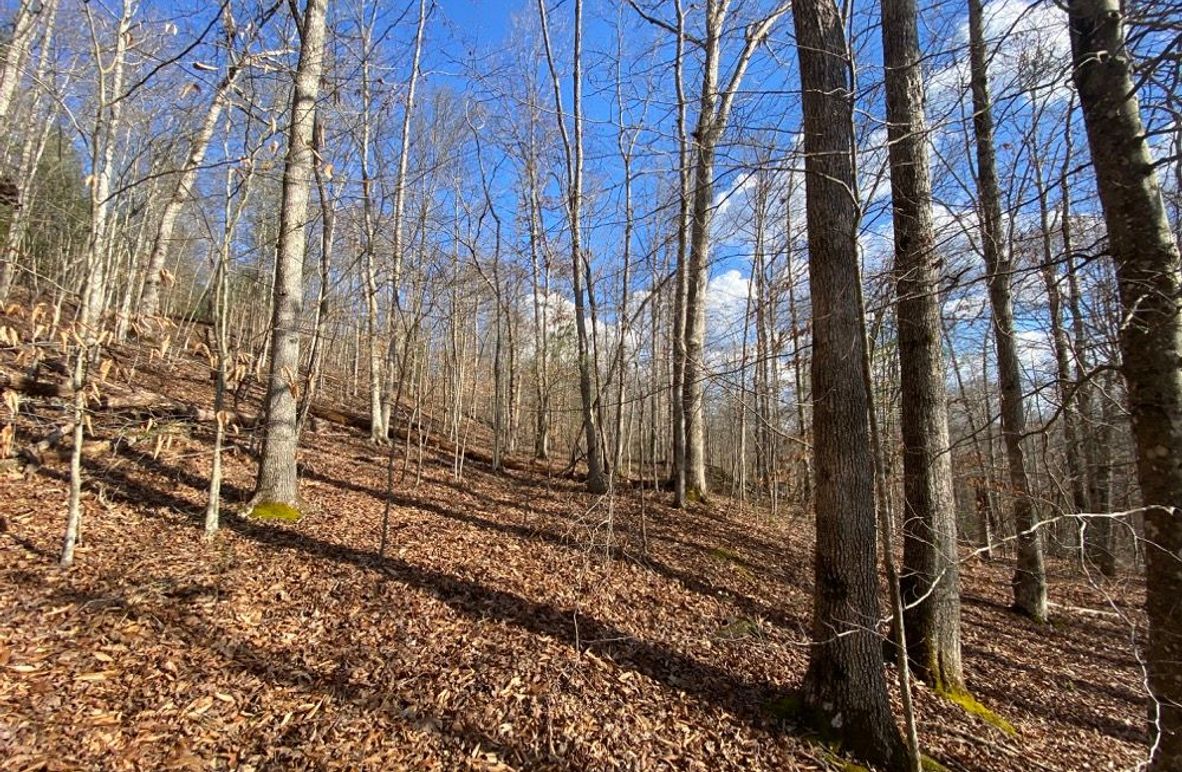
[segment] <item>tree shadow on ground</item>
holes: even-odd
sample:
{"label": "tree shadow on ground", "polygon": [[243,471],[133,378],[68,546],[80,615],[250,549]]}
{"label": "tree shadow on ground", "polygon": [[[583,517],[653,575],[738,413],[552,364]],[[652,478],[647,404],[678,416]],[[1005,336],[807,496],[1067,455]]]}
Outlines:
{"label": "tree shadow on ground", "polygon": [[[288,527],[265,525],[242,517],[224,518],[223,527],[253,541],[278,550],[352,566],[421,591],[474,620],[494,619],[536,635],[548,636],[580,652],[591,650],[623,667],[721,709],[759,730],[772,730],[779,722],[764,709],[785,693],[786,687],[751,681],[667,647],[641,639],[575,609],[534,601],[460,577],[417,565],[393,556],[381,557],[374,552],[327,541]],[[147,501],[176,510],[197,528],[204,513],[189,501],[172,493],[156,490],[116,468],[104,468],[96,463],[93,471],[117,487],[108,496],[141,506]],[[535,538],[565,546],[570,544],[551,533],[541,534],[449,510],[437,504],[406,500],[398,505],[423,509],[448,518],[522,538]],[[122,455],[139,461],[167,479],[186,480],[196,477],[193,473],[172,468],[147,454],[130,449]],[[798,629],[800,621],[776,614],[745,597],[732,595],[732,600],[741,607],[791,629]],[[664,565],[654,569],[682,582],[693,591],[716,596],[727,593]],[[365,486],[344,482],[340,485],[372,494]]]}
{"label": "tree shadow on ground", "polygon": [[[641,566],[681,585],[691,592],[729,602],[747,616],[764,619],[774,625],[798,634],[807,629],[807,620],[786,614],[733,589],[708,582],[690,572],[676,568],[650,555],[639,559],[615,550],[610,556],[613,560]],[[535,528],[497,521],[446,507],[436,502],[395,491],[389,495],[390,502],[398,507],[418,510],[459,523],[518,539],[541,542],[564,549],[582,552],[586,546],[568,536],[543,528]],[[86,459],[87,470],[114,485],[108,496],[136,506],[151,505],[167,507],[193,518],[203,517],[203,508],[174,493],[159,490],[135,479],[121,468],[92,459]],[[207,483],[205,478],[194,472],[166,464],[146,452],[120,445],[116,451],[120,457],[157,476],[201,492]],[[358,482],[336,479],[312,468],[305,468],[305,478],[384,501],[387,493]],[[226,501],[244,502],[250,495],[244,488],[223,482],[223,491]],[[224,526],[239,529],[245,524],[237,518],[225,518]]]}
{"label": "tree shadow on ground", "polygon": [[[1050,669],[1043,664],[1035,665],[1002,656],[986,648],[972,645],[964,645],[963,651],[967,659],[976,662],[987,661],[1007,671],[1020,671],[1035,677],[1051,676],[1060,688],[1056,690],[1055,696],[1061,707],[1063,702],[1079,703],[1085,706],[1091,704],[1088,694],[1135,706],[1139,706],[1146,700],[1146,696],[1126,687],[1095,683],[1076,677],[1061,669]],[[1077,699],[1070,699],[1074,694],[1078,694]]]}
{"label": "tree shadow on ground", "polygon": [[[349,663],[363,661],[366,652],[355,646],[335,651],[333,673],[314,672],[291,663],[300,662],[300,651],[257,647],[228,627],[221,626],[192,612],[186,601],[201,594],[201,588],[185,588],[168,594],[169,598],[180,602],[140,609],[122,595],[128,589],[117,581],[108,581],[102,590],[59,589],[50,596],[56,603],[73,603],[96,615],[114,608],[122,618],[149,617],[154,626],[163,627],[183,640],[188,646],[203,648],[240,673],[252,676],[272,686],[294,688],[302,692],[353,705],[366,713],[381,714],[392,721],[430,725],[443,741],[452,741],[465,756],[475,748],[494,752],[503,759],[530,766],[554,762],[547,754],[498,739],[473,728],[458,726],[453,717],[439,714],[429,699],[408,703],[405,694],[379,687],[380,679],[368,679],[363,682],[351,677]],[[288,725],[295,736],[266,735],[255,748],[234,747],[242,757],[254,753],[272,758],[277,750],[298,749],[304,739],[298,733],[311,730],[301,720]]]}

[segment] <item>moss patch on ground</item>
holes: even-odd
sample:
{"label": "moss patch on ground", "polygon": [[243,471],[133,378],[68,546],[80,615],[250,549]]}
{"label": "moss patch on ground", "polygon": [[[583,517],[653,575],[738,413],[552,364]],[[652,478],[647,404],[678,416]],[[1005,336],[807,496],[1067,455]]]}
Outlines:
{"label": "moss patch on ground", "polygon": [[986,723],[1000,730],[1011,737],[1017,737],[1017,730],[1011,723],[976,699],[971,693],[964,689],[952,689],[937,687],[936,694],[959,706],[968,713],[979,718]]}
{"label": "moss patch on ground", "polygon": [[297,522],[303,517],[302,513],[296,508],[281,502],[266,501],[256,504],[247,515],[253,519],[266,521]]}
{"label": "moss patch on ground", "polygon": [[736,571],[742,575],[750,578],[756,575],[747,561],[734,551],[721,547],[715,547],[709,551],[710,557],[721,562],[730,564]]}
{"label": "moss patch on ground", "polygon": [[722,640],[736,640],[746,638],[759,637],[763,637],[763,632],[758,623],[748,618],[740,617],[730,622],[719,629],[715,634],[716,638]]}

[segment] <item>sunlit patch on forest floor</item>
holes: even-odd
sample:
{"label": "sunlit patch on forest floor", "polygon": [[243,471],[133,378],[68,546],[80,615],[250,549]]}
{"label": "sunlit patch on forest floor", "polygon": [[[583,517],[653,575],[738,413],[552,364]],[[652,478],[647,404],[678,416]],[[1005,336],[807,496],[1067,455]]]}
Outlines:
{"label": "sunlit patch on forest floor", "polygon": [[[589,496],[575,482],[539,471],[496,474],[470,461],[460,482],[452,478],[451,457],[427,452],[420,480],[397,446],[387,554],[377,554],[386,497],[387,451],[370,446],[360,432],[322,421],[306,439],[300,458],[308,514],[297,523],[249,520],[229,513],[247,500],[254,470],[244,434],[227,451],[224,529],[211,543],[202,534],[212,425],[176,426],[166,444],[96,418],[97,436],[117,440],[113,451],[87,459],[85,538],[72,571],[55,565],[65,510],[67,469],[60,460],[0,483],[0,765],[7,769],[524,768],[832,769],[834,756],[777,719],[772,708],[804,675],[811,603],[811,523],[801,513],[776,519],[724,499],[683,512],[668,508],[666,495],[623,491],[609,501]],[[1042,629],[1007,611],[1010,565],[969,560],[964,567],[964,659],[973,696],[1016,728],[1015,737],[919,687],[917,698],[924,751],[953,770],[1130,768],[1144,755],[1146,707],[1131,639],[1141,632],[1140,583],[1126,578],[1101,589],[1090,587],[1065,564],[1051,563],[1053,625]],[[158,372],[145,360],[138,363],[137,384],[205,407],[210,388],[196,363]]]}

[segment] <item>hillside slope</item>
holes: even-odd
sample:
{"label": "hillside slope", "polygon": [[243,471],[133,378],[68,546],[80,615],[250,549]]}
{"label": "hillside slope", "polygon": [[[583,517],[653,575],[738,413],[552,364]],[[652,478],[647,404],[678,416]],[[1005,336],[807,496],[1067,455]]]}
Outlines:
{"label": "hillside slope", "polygon": [[[538,470],[496,474],[472,460],[457,481],[448,455],[427,449],[421,477],[396,458],[393,493],[386,496],[386,451],[371,447],[360,431],[323,421],[308,435],[301,455],[303,490],[312,513],[294,525],[250,521],[225,513],[223,531],[210,543],[201,533],[211,442],[211,424],[136,419],[98,412],[94,431],[113,448],[87,458],[85,539],[72,571],[56,567],[68,480],[65,463],[48,456],[40,467],[0,479],[0,766],[6,769],[537,769],[822,769],[836,766],[834,756],[776,716],[774,705],[798,683],[806,665],[811,583],[811,525],[803,515],[775,520],[726,500],[684,511],[670,509],[665,496],[629,491],[604,500],[585,495],[575,483]],[[965,564],[965,661],[972,691],[1017,729],[1013,736],[918,688],[921,740],[929,754],[954,770],[1130,768],[1143,756],[1145,707],[1129,632],[1141,613],[1116,617],[1103,594],[1052,564],[1054,626],[1041,630],[1006,611],[1009,566]],[[182,357],[169,364],[131,347],[115,351],[120,370],[134,369],[134,383],[196,410],[212,401],[205,364]],[[226,453],[226,511],[247,498],[254,468],[245,431]],[[53,395],[28,398],[18,421],[17,448],[43,434],[56,417]],[[1130,578],[1107,588],[1120,608],[1139,608],[1141,588]],[[377,552],[386,500],[392,544],[383,558]]]}

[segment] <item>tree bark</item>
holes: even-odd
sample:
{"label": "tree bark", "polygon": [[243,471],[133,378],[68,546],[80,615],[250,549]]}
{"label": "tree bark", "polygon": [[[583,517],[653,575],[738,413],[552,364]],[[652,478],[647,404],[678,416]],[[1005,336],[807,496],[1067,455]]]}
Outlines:
{"label": "tree bark", "polygon": [[903,513],[904,553],[900,581],[909,659],[917,676],[938,689],[956,693],[964,688],[960,648],[959,580],[956,515],[953,488],[939,301],[939,273],[931,209],[931,184],[927,158],[927,135],[916,4],[914,0],[882,0],[882,28],[894,234],[904,491]]}
{"label": "tree bark", "polygon": [[690,173],[689,165],[690,149],[687,125],[687,102],[684,79],[685,31],[685,11],[681,0],[675,0],[677,19],[676,51],[674,64],[678,106],[677,123],[679,149],[678,162],[679,200],[675,263],[675,280],[672,331],[671,411],[672,415],[671,470],[674,486],[674,503],[678,508],[686,505],[687,480],[685,409],[684,401],[685,369],[686,296],[688,283],[687,258],[689,227]]}
{"label": "tree bark", "polygon": [[33,0],[21,0],[12,23],[12,33],[7,43],[3,60],[0,64],[0,123],[7,121],[13,97],[22,78],[21,69],[29,52],[29,45],[38,18],[44,11],[44,3]]}
{"label": "tree bark", "polygon": [[298,326],[303,300],[303,262],[307,236],[306,225],[315,158],[312,146],[316,107],[325,54],[327,0],[307,0],[303,16],[299,22],[301,45],[293,92],[288,147],[283,179],[271,337],[272,341],[266,406],[265,439],[252,504],[279,503],[300,509],[296,462],[298,440],[297,423],[297,389],[300,360],[300,334]]}
{"label": "tree bark", "polygon": [[1014,609],[1042,623],[1047,619],[1047,592],[1041,537],[1037,529],[1037,516],[1031,496],[1022,443],[1025,427],[1025,411],[1015,339],[1011,285],[1012,260],[1005,254],[1002,235],[1002,216],[994,146],[992,110],[989,92],[981,0],[969,0],[970,58],[979,197],[983,249],[992,310],[1000,395],[1002,433],[1007,455],[1018,555],[1013,585]]}
{"label": "tree bark", "polygon": [[852,92],[846,64],[847,52],[843,21],[833,0],[804,0],[793,7],[802,86],[809,258],[814,347],[812,369],[816,477],[815,502],[817,541],[814,566],[813,646],[802,689],[806,709],[826,731],[840,730],[847,748],[872,763],[897,769],[905,764],[905,749],[891,713],[883,667],[881,641],[873,626],[879,615],[873,463],[868,426],[870,404],[862,370],[866,344],[862,331],[856,231],[857,207],[852,192],[856,183],[852,166]]}
{"label": "tree bark", "polygon": [[1075,83],[1079,92],[1100,198],[1107,226],[1109,248],[1114,258],[1123,317],[1120,340],[1136,452],[1136,471],[1141,490],[1145,524],[1149,644],[1146,659],[1156,737],[1150,769],[1177,770],[1182,762],[1182,617],[1182,401],[1182,319],[1178,306],[1182,283],[1179,249],[1169,224],[1143,126],[1132,76],[1131,54],[1126,47],[1121,4],[1116,0],[1071,0],[1069,11]]}

